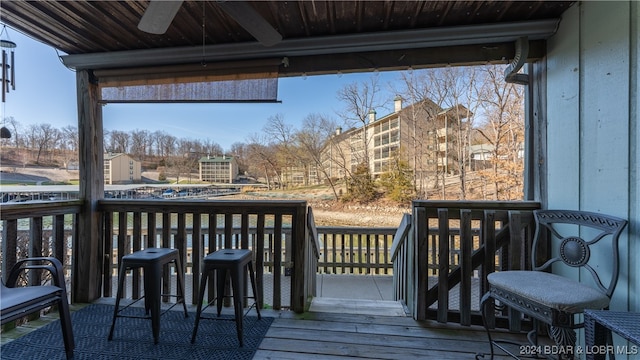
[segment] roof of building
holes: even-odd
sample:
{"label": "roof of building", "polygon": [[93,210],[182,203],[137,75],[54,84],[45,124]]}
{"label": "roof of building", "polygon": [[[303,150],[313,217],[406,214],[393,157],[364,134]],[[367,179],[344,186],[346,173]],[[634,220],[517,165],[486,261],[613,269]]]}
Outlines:
{"label": "roof of building", "polygon": [[229,162],[233,161],[234,158],[231,156],[219,156],[221,157],[213,156],[205,156],[201,158],[200,157],[199,162]]}
{"label": "roof of building", "polygon": [[125,155],[127,154],[121,153],[105,153],[104,156],[104,160],[111,160],[118,157]]}

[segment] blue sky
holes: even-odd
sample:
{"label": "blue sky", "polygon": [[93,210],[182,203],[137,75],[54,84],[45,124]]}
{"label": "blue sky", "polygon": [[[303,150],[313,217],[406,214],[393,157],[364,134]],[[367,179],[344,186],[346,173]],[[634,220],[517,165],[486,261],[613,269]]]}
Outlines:
{"label": "blue sky", "polygon": [[[301,122],[308,114],[317,113],[332,116],[340,123],[336,114],[345,106],[337,100],[336,93],[346,84],[365,81],[371,77],[372,73],[336,75],[310,76],[303,78],[279,78],[278,98],[283,103],[257,104],[111,104],[103,107],[103,120],[105,130],[131,131],[135,129],[152,131],[161,130],[180,138],[211,140],[219,144],[227,151],[234,142],[247,142],[250,135],[260,132],[269,117],[282,113],[284,121],[299,128]],[[22,125],[48,123],[60,129],[69,125],[77,126],[77,111],[75,81],[75,73],[62,64],[55,49],[27,37],[8,27],[2,35],[2,39],[9,39],[17,44],[15,51],[16,89],[7,94],[7,101],[2,106],[0,118],[12,117]],[[396,72],[379,72],[381,89],[387,91],[389,82],[400,77]],[[388,114],[384,109],[376,109],[379,116]],[[389,90],[389,100],[395,95]]]}

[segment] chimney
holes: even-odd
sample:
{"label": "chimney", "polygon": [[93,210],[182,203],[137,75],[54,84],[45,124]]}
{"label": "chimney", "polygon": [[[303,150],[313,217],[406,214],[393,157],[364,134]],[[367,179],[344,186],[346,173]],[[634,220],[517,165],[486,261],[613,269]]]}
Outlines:
{"label": "chimney", "polygon": [[341,127],[337,127],[335,133],[336,136],[341,134],[342,133],[342,129]]}
{"label": "chimney", "polygon": [[402,107],[402,99],[400,95],[397,95],[394,99],[394,110],[396,113],[400,111],[401,111]]}
{"label": "chimney", "polygon": [[375,122],[376,118],[376,113],[374,109],[370,110],[368,114],[369,122],[370,123],[371,123]]}

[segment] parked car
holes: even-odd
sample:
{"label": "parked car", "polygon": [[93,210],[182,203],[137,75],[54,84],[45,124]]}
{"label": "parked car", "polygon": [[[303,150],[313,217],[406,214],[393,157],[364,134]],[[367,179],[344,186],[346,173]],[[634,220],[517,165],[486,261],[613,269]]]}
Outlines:
{"label": "parked car", "polygon": [[163,197],[175,197],[176,195],[176,190],[172,189],[166,189],[162,194]]}

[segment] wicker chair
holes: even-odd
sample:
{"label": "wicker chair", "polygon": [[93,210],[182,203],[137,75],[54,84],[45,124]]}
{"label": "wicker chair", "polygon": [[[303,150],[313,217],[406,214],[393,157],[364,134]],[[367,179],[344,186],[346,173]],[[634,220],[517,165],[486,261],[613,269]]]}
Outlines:
{"label": "wicker chair", "polygon": [[[502,345],[510,341],[493,340],[487,322],[487,311],[491,310],[487,300],[493,299],[504,305],[532,318],[534,323],[533,329],[528,335],[529,342],[537,346],[537,334],[538,322],[548,324],[550,328],[549,334],[560,350],[561,357],[572,358],[576,340],[575,329],[584,326],[577,316],[587,309],[608,309],[611,296],[617,283],[619,267],[618,256],[618,239],[628,221],[614,217],[590,212],[562,210],[539,210],[534,212],[536,227],[531,253],[532,270],[516,270],[496,272],[488,275],[489,289],[481,301],[484,323],[490,341],[491,359],[494,354],[494,345],[515,358],[519,358]],[[585,279],[592,277],[593,285],[586,281],[578,281],[548,272],[555,262],[569,267],[584,269]],[[611,255],[609,279],[603,283],[598,271],[603,275],[607,266],[592,267],[589,262],[594,245],[598,251],[608,250],[601,253]],[[557,256],[545,261],[538,261],[538,250],[554,243],[549,241],[557,238]],[[570,236],[560,235],[567,233],[575,234]]]}

